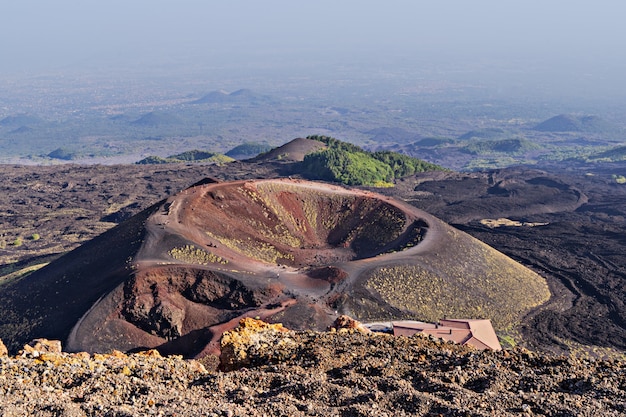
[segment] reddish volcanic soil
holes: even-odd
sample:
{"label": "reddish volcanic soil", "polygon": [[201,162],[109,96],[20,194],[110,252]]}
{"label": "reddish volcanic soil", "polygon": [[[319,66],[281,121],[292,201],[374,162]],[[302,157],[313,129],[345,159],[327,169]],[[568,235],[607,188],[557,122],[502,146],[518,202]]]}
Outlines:
{"label": "reddish volcanic soil", "polygon": [[[0,328],[4,340],[16,345],[37,336],[63,340],[67,350],[95,352],[155,348],[164,353],[200,356],[217,353],[220,334],[236,325],[241,317],[255,317],[281,322],[291,329],[325,329],[340,314],[348,313],[360,319],[387,320],[395,318],[424,317],[433,320],[445,315],[488,314],[500,305],[499,315],[492,320],[497,329],[508,328],[524,312],[547,299],[547,287],[541,278],[477,241],[411,205],[371,192],[318,183],[284,179],[224,182],[204,181],[150,208],[26,278],[8,283],[0,295],[4,311]],[[524,298],[518,297],[520,281],[528,283]],[[458,302],[457,307],[447,300],[452,295]]]}
{"label": "reddish volcanic soil", "polygon": [[[269,180],[209,184],[191,188],[168,200],[146,220],[144,241],[133,262],[133,277],[98,302],[73,330],[67,344],[69,350],[105,351],[112,348],[158,347],[168,353],[200,354],[215,353],[220,334],[236,325],[240,317],[247,316],[267,319],[278,313],[287,327],[325,329],[335,318],[338,305],[329,305],[338,295],[360,278],[360,271],[370,268],[371,258],[394,249],[401,252],[382,256],[376,260],[377,264],[417,254],[429,247],[443,225],[427,214],[409,206],[366,192],[322,184],[283,180]],[[424,224],[426,218],[432,226],[425,241],[403,254],[404,246],[426,232],[418,225]],[[94,342],[93,327],[99,327],[98,340]]]}

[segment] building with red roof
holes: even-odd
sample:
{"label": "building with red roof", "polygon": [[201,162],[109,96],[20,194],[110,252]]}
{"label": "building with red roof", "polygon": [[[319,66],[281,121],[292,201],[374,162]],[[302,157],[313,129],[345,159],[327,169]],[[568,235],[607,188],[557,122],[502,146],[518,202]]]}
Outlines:
{"label": "building with red roof", "polygon": [[443,319],[436,323],[428,323],[417,321],[400,321],[392,322],[394,336],[410,336],[417,333],[427,334],[447,341],[451,341],[465,345],[469,345],[482,350],[500,350],[502,349],[494,329],[489,319]]}

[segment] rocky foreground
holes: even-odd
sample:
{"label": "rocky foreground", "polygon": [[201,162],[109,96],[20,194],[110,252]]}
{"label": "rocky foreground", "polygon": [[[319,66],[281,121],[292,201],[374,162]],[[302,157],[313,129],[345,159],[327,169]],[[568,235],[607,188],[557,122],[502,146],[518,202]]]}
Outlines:
{"label": "rocky foreground", "polygon": [[0,414],[4,416],[32,415],[49,416],[133,416],[148,415],[171,416],[391,416],[418,415],[475,416],[539,415],[556,416],[601,416],[626,415],[626,362],[615,360],[610,361],[541,356],[523,349],[496,352],[484,351],[422,337],[409,338],[364,332],[358,329],[342,329],[325,333],[288,331],[280,326],[246,319],[238,330],[224,334],[220,370],[212,370],[210,361],[185,360],[179,356],[161,357],[155,350],[128,355],[118,352],[109,354],[63,353],[52,343],[33,343],[13,357],[0,356]]}

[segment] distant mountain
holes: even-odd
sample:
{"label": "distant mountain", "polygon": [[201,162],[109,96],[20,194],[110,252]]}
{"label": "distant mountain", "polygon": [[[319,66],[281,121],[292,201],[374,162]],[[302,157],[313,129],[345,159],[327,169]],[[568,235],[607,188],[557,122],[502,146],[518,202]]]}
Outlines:
{"label": "distant mountain", "polygon": [[252,92],[252,90],[248,89],[239,89],[229,94],[230,97],[239,99],[240,98],[247,99],[259,97],[259,96]]}
{"label": "distant mountain", "polygon": [[76,153],[67,149],[63,148],[58,148],[47,154],[47,156],[53,159],[58,159],[67,161],[72,160],[76,158]]}
{"label": "distant mountain", "polygon": [[475,141],[467,145],[463,150],[464,151],[475,155],[495,153],[509,153],[513,154],[526,152],[540,148],[538,145],[525,139],[513,138],[514,139],[490,140],[481,140]]}
{"label": "distant mountain", "polygon": [[181,119],[176,116],[169,113],[158,111],[153,111],[142,116],[138,119],[130,123],[135,125],[148,126],[171,125],[182,123]]}
{"label": "distant mountain", "polygon": [[266,143],[246,142],[246,143],[239,145],[227,152],[225,155],[238,160],[253,158],[257,156],[262,153],[270,151],[273,147]]}
{"label": "distant mountain", "polygon": [[0,126],[9,127],[17,129],[24,126],[32,126],[42,124],[46,121],[34,115],[26,114],[19,114],[17,115],[8,116],[0,120]]}
{"label": "distant mountain", "polygon": [[222,90],[214,91],[210,92],[199,99],[192,102],[193,104],[210,103],[223,103],[229,100],[230,94]]}
{"label": "distant mountain", "polygon": [[110,115],[109,120],[119,122],[128,122],[132,121],[132,118],[129,116],[125,114],[117,114],[112,116],[111,117]]}
{"label": "distant mountain", "polygon": [[403,144],[396,143],[388,145],[379,146],[371,150],[384,151],[391,151],[408,155],[418,155],[426,148],[435,148],[447,146],[457,143],[455,139],[439,137],[427,137],[411,143]]}
{"label": "distant mountain", "polygon": [[192,102],[192,104],[219,104],[242,103],[251,103],[266,102],[270,100],[267,96],[257,94],[249,89],[242,89],[229,93],[222,90],[213,91],[205,95],[199,99]]}
{"label": "distant mountain", "polygon": [[20,126],[20,127],[9,132],[11,134],[16,134],[29,133],[33,131],[34,129],[28,126]]}
{"label": "distant mountain", "polygon": [[213,163],[220,164],[234,161],[234,159],[219,153],[216,153],[198,150],[194,150],[188,151],[176,155],[172,155],[166,158],[164,158],[157,156],[149,156],[135,163],[140,165],[153,164],[180,163],[190,162],[201,163]]}
{"label": "distant mountain", "polygon": [[469,140],[474,138],[485,139],[493,139],[500,138],[507,134],[505,130],[497,128],[484,128],[486,129],[473,130],[462,135],[457,138],[460,140]]}
{"label": "distant mountain", "polygon": [[422,136],[416,133],[407,131],[407,130],[400,128],[381,127],[367,131],[366,134],[370,135],[372,140],[378,143],[404,143],[413,142],[418,140],[422,138]]}
{"label": "distant mountain", "polygon": [[544,121],[533,128],[534,130],[546,132],[575,132],[598,133],[615,133],[621,130],[617,126],[597,116],[588,115],[584,116],[580,116],[565,114],[561,114]]}

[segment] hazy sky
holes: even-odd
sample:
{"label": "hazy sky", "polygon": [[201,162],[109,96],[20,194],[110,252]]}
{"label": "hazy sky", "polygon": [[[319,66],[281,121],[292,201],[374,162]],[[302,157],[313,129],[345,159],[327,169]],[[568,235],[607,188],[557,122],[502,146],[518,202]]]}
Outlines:
{"label": "hazy sky", "polygon": [[424,62],[455,62],[460,66],[483,61],[539,63],[558,72],[562,69],[618,82],[626,67],[626,23],[626,3],[620,0],[604,1],[543,0],[517,1],[493,0],[394,0],[318,0],[314,1],[280,0],[176,0],[22,0],[18,1],[0,0],[0,74],[98,67],[150,67],[165,63],[234,65],[271,57],[279,62],[314,61],[343,64],[356,60],[369,60],[394,65],[394,60]]}

